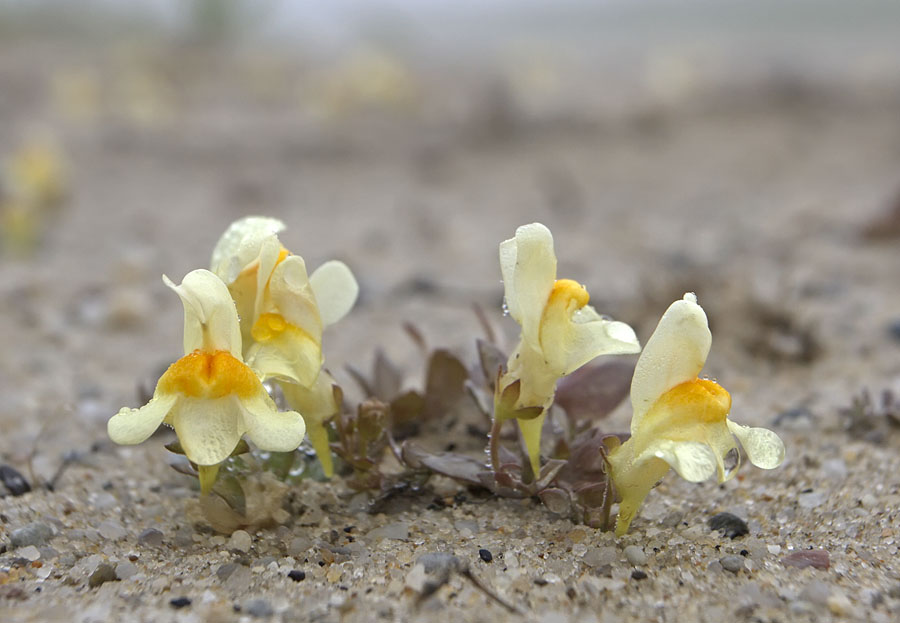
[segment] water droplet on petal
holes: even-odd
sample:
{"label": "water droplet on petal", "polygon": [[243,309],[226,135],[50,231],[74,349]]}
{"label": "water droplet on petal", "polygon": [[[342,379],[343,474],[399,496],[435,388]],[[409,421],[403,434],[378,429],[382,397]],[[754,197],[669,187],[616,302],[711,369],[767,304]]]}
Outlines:
{"label": "water droplet on petal", "polygon": [[741,457],[740,450],[736,447],[734,447],[723,457],[724,479],[727,480],[731,478],[739,468],[741,463]]}

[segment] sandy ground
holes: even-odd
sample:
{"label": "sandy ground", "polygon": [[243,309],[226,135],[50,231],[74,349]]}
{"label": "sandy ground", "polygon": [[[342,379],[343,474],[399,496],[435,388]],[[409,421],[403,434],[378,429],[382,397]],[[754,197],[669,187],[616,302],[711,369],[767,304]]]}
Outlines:
{"label": "sandy ground", "polygon": [[[873,416],[877,436],[847,431],[840,412],[864,386],[876,392],[899,384],[900,342],[887,328],[900,318],[897,240],[870,242],[859,231],[885,212],[900,181],[900,101],[810,93],[704,101],[673,108],[649,106],[630,117],[530,117],[478,87],[470,110],[451,116],[355,113],[323,127],[297,119],[283,94],[240,98],[197,68],[171,117],[148,126],[121,121],[67,122],[48,102],[49,59],[89,62],[61,48],[20,44],[0,55],[0,147],[9,153],[30,121],[50,120],[68,157],[70,199],[47,223],[43,245],[28,259],[3,258],[0,276],[0,457],[36,484],[28,495],[0,497],[0,619],[7,621],[212,621],[533,620],[550,621],[895,620],[900,612],[900,432]],[[404,320],[416,323],[431,343],[470,355],[479,329],[470,305],[478,302],[512,336],[515,323],[501,317],[497,244],[524,223],[540,220],[554,231],[561,274],[587,283],[597,309],[633,324],[644,341],[669,302],[695,290],[710,316],[715,341],[707,371],[733,393],[735,421],[775,428],[789,448],[784,466],[768,473],[745,465],[730,483],[690,485],[670,474],[652,495],[624,539],[558,519],[536,501],[503,500],[464,490],[448,508],[432,503],[459,491],[447,480],[376,515],[348,511],[351,492],[341,483],[303,482],[290,492],[290,518],[278,528],[229,537],[214,534],[198,516],[191,480],[169,468],[163,434],[138,447],[114,447],[105,437],[105,420],[122,405],[136,405],[135,384],[180,354],[181,306],[160,280],[206,266],[213,243],[231,220],[250,212],[282,217],[290,227],[283,240],[312,266],[339,257],[354,269],[363,290],[356,310],[325,336],[328,365],[343,382],[346,363],[366,367],[379,346],[405,366],[412,384],[421,378],[416,351],[401,329]],[[521,611],[512,614],[457,573],[428,600],[416,598],[424,580],[419,555],[453,553],[485,584]],[[721,510],[746,518],[751,534],[731,540],[709,530],[707,520]],[[781,563],[786,554],[811,548],[828,551],[830,568],[797,570]],[[52,530],[35,548],[11,546],[12,532],[36,521]],[[76,459],[50,492],[36,485],[52,476],[68,452]],[[88,578],[107,563],[124,579],[90,587]],[[628,429],[627,404],[603,424],[611,431]],[[287,577],[293,569],[305,572],[302,582]],[[150,527],[162,534],[138,539]]]}

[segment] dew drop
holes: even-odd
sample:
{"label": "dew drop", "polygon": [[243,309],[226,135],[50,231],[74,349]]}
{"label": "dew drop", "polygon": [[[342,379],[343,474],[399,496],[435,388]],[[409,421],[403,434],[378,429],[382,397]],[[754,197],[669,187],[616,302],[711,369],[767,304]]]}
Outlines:
{"label": "dew drop", "polygon": [[739,468],[741,463],[741,456],[740,451],[737,447],[733,447],[723,458],[724,474],[726,480],[732,477]]}

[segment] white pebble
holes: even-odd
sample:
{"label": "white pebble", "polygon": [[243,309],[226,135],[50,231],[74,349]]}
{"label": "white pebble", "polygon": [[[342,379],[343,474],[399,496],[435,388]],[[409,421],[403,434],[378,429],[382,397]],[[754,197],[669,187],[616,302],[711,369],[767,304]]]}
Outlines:
{"label": "white pebble", "polygon": [[34,561],[38,560],[41,556],[41,554],[37,547],[31,545],[21,548],[16,553],[16,554],[29,561]]}
{"label": "white pebble", "polygon": [[243,552],[248,552],[252,544],[252,538],[245,530],[238,530],[231,534],[228,545],[229,549],[237,550]]}
{"label": "white pebble", "polygon": [[646,564],[647,560],[647,557],[642,548],[636,545],[629,545],[624,550],[624,554],[627,560],[633,565],[637,566]]}

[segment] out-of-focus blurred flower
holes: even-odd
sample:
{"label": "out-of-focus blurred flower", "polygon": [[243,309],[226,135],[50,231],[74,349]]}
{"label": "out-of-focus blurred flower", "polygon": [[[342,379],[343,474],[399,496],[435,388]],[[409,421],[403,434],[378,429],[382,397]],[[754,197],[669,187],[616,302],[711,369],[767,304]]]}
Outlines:
{"label": "out-of-focus blurred flower", "polygon": [[323,83],[313,91],[313,100],[326,115],[340,117],[366,110],[399,111],[407,111],[414,105],[417,95],[417,87],[411,71],[396,57],[382,51],[368,50],[354,54],[336,67],[323,79]]}

